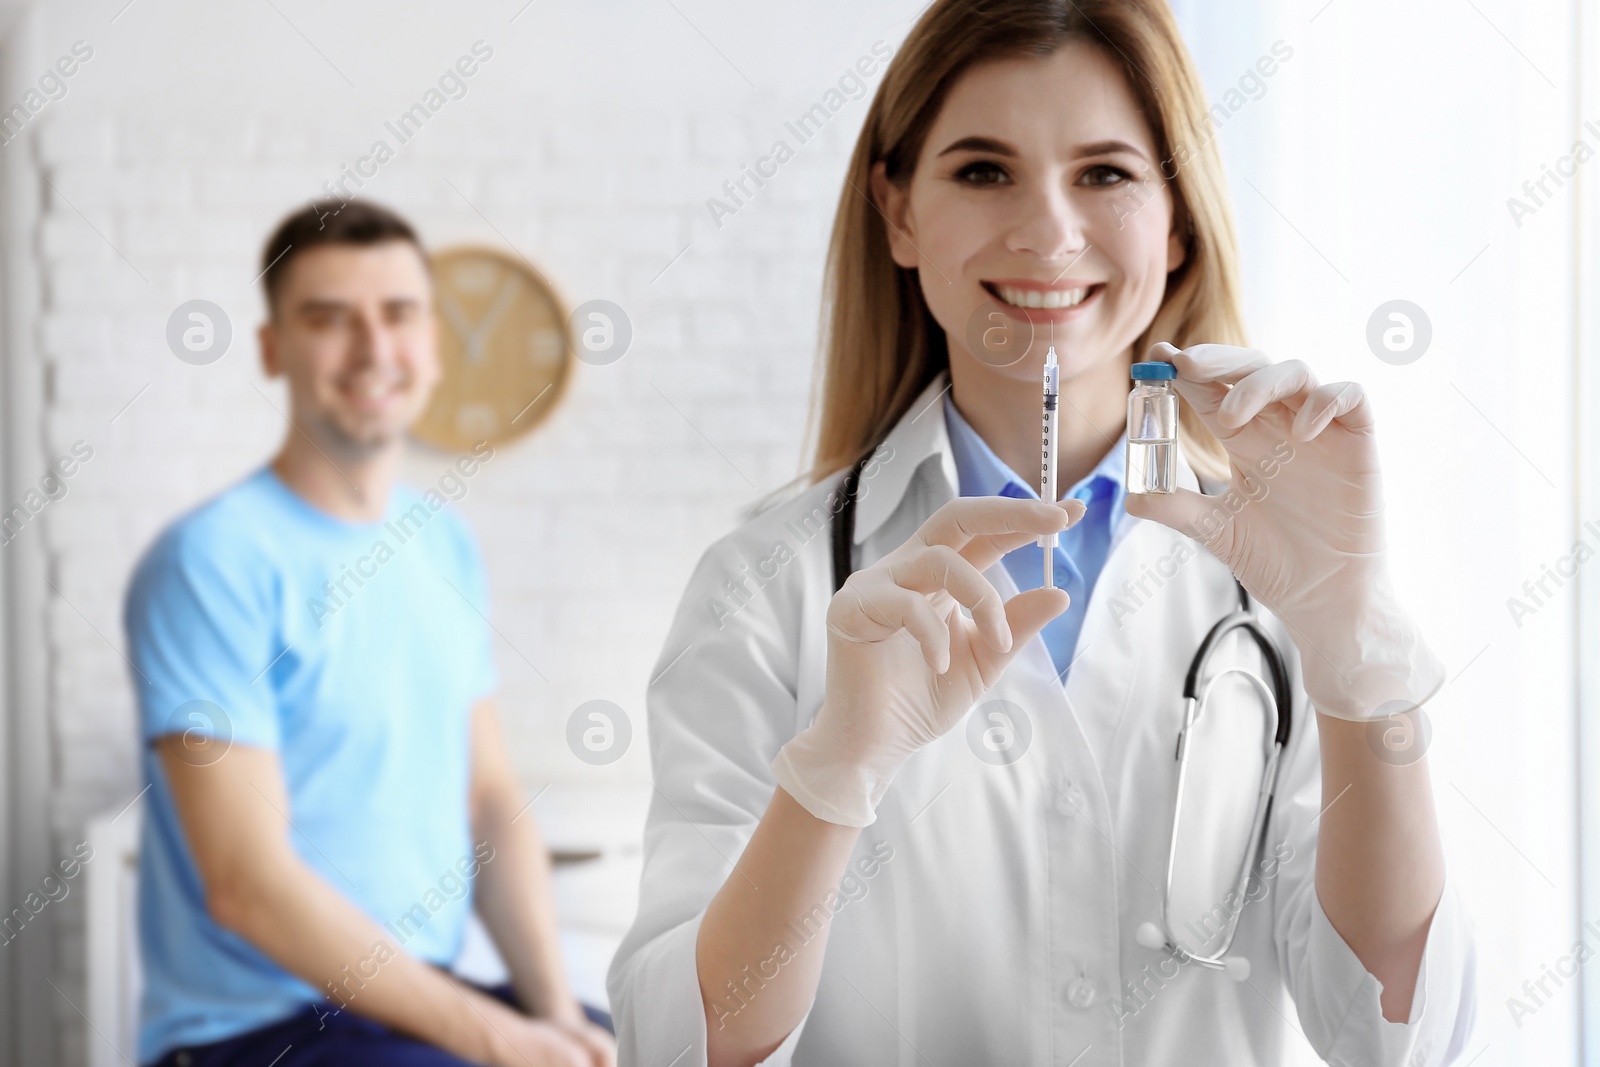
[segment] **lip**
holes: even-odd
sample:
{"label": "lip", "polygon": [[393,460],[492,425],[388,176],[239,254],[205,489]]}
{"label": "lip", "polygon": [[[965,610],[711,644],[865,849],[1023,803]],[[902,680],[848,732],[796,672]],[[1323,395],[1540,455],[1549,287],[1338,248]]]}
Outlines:
{"label": "lip", "polygon": [[[1096,282],[1085,279],[1067,279],[1046,283],[1025,279],[988,279],[980,283],[1004,314],[1015,319],[1040,324],[1056,324],[1068,322],[1082,316],[1096,303],[1106,286],[1104,282]],[[1079,304],[1067,308],[1024,308],[1007,303],[998,293],[1001,286],[1032,291],[1047,292],[1087,288],[1091,290]]]}
{"label": "lip", "polygon": [[340,386],[340,393],[346,403],[358,412],[371,414],[383,412],[398,400],[403,390],[397,383],[378,396],[370,396],[363,387],[352,385]]}

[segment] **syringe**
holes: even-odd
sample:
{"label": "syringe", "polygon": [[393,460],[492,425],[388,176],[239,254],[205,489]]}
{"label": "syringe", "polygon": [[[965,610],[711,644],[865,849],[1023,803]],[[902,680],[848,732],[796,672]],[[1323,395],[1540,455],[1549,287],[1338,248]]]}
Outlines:
{"label": "syringe", "polygon": [[[1040,498],[1049,504],[1057,501],[1057,450],[1059,383],[1059,367],[1055,350],[1052,344],[1048,350],[1043,376],[1042,456]],[[1053,557],[1057,542],[1057,533],[1051,533],[1041,537],[1039,544],[1043,550],[1043,586],[1053,587]]]}

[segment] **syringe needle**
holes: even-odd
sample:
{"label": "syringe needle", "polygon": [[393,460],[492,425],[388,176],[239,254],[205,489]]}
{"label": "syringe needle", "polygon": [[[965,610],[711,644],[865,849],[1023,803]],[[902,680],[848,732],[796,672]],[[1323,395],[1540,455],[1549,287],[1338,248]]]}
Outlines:
{"label": "syringe needle", "polygon": [[[1043,374],[1043,406],[1041,456],[1041,476],[1040,499],[1048,503],[1055,503],[1057,499],[1057,479],[1056,470],[1059,386],[1059,367],[1053,343],[1049,348]],[[1043,586],[1053,587],[1053,556],[1057,543],[1057,534],[1051,533],[1041,538],[1040,543],[1043,553]]]}

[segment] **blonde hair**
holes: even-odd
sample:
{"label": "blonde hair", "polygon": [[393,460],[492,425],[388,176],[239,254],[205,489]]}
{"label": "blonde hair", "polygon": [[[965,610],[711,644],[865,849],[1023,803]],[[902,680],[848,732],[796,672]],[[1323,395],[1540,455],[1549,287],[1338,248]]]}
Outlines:
{"label": "blonde hair", "polygon": [[[1072,40],[1097,44],[1121,69],[1150,127],[1173,199],[1174,227],[1187,248],[1184,263],[1169,276],[1161,307],[1133,348],[1136,360],[1155,342],[1165,340],[1181,348],[1203,342],[1243,345],[1245,337],[1237,276],[1237,251],[1222,170],[1202,87],[1165,0],[937,0],[920,19],[885,72],[853,152],[832,231],[824,284],[821,373],[813,382],[808,434],[816,439],[809,470],[801,477],[813,485],[870,453],[950,360],[945,336],[923,299],[916,271],[893,263],[884,218],[869,198],[871,170],[881,161],[891,182],[908,183],[926,135],[953,83],[978,62],[1014,56],[1046,56]],[[1223,447],[1185,404],[1181,406],[1179,442],[1197,473],[1225,481],[1230,467]]]}

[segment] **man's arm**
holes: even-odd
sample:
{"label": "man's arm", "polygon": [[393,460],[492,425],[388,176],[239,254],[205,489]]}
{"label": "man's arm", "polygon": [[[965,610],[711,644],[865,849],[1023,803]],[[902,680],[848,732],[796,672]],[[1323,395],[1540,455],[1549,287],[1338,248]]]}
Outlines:
{"label": "man's arm", "polygon": [[291,845],[290,809],[278,756],[270,750],[236,745],[219,758],[204,751],[215,743],[169,734],[154,742],[204,889],[209,914],[221,926],[241,936],[283,968],[338,1001],[348,1010],[475,1062],[495,1065],[589,1067],[592,1061],[576,1041],[552,1025],[536,1022],[453,979],[395,946],[382,928],[301,860]]}
{"label": "man's arm", "polygon": [[550,863],[530,803],[526,801],[509,760],[493,700],[485,699],[474,707],[472,729],[471,811],[473,840],[491,845],[493,859],[479,867],[474,888],[476,910],[511,974],[512,984],[523,1007],[535,1016],[546,1017],[585,1043],[601,1064],[615,1064],[615,1047],[608,1034],[591,1024],[569,989],[561,957],[551,889]]}

